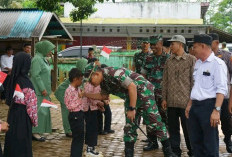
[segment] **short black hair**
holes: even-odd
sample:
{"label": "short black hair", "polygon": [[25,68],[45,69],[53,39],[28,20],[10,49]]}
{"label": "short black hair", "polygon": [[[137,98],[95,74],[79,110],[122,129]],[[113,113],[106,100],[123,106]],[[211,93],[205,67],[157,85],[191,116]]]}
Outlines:
{"label": "short black hair", "polygon": [[69,81],[72,82],[74,82],[72,81],[76,78],[79,78],[83,76],[82,72],[79,70],[77,69],[79,68],[72,68],[69,73]]}
{"label": "short black hair", "polygon": [[89,52],[95,50],[93,48],[89,48],[88,51]]}
{"label": "short black hair", "polygon": [[28,47],[26,46],[31,46],[31,44],[27,43],[26,42],[23,46],[23,48]]}
{"label": "short black hair", "polygon": [[6,53],[7,52],[11,50],[12,50],[14,49],[10,46],[9,45],[6,49]]}

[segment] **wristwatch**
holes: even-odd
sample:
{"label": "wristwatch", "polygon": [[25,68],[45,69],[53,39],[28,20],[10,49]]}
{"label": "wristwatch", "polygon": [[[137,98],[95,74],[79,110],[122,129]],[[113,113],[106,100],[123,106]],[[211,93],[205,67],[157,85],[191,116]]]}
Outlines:
{"label": "wristwatch", "polygon": [[128,111],[132,111],[136,109],[135,107],[131,107],[131,105],[128,109],[130,110]]}
{"label": "wristwatch", "polygon": [[221,111],[221,107],[216,107],[215,105],[215,110],[219,112]]}

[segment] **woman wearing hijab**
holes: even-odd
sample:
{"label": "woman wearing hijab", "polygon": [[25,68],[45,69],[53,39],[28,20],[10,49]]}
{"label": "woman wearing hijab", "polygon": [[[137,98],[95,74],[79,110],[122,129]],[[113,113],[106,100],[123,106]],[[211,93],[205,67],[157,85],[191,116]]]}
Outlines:
{"label": "woman wearing hijab", "polygon": [[[28,76],[29,71],[31,63],[31,56],[25,52],[21,52],[16,54],[13,60],[13,66],[11,75],[7,87],[8,89],[6,97],[6,102],[9,106],[8,121],[10,127],[5,137],[4,157],[32,157],[32,126],[36,126],[38,124],[37,113],[37,98],[35,93],[34,88]],[[24,97],[19,96],[16,94],[15,96],[16,83],[21,89]]]}
{"label": "woman wearing hijab", "polygon": [[35,89],[37,98],[38,100],[37,104],[38,114],[38,127],[33,127],[33,139],[41,142],[45,141],[45,138],[40,136],[40,134],[47,133],[51,133],[52,131],[51,124],[51,120],[50,109],[46,107],[40,107],[43,100],[44,99],[50,101],[50,97],[49,96],[51,93],[51,69],[45,57],[50,56],[52,50],[56,47],[52,43],[46,40],[38,42],[35,46],[36,52],[35,56],[32,60],[30,72],[31,80]]}

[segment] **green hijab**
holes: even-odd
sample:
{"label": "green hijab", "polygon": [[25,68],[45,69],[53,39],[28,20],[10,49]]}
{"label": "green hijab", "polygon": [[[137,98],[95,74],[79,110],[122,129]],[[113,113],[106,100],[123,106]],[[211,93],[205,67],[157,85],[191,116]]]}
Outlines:
{"label": "green hijab", "polygon": [[55,47],[56,46],[49,41],[47,40],[43,40],[45,41],[41,41],[35,44],[36,53],[38,53],[42,54],[42,56],[46,57],[48,53],[54,49]]}

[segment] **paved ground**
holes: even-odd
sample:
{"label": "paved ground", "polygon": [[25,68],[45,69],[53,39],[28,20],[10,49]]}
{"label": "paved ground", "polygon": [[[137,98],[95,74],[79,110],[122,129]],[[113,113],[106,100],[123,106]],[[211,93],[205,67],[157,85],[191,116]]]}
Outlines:
{"label": "paved ground", "polygon": [[[52,117],[52,121],[54,132],[50,135],[46,135],[48,140],[45,142],[33,142],[33,149],[34,157],[69,157],[71,139],[66,137],[63,132],[60,107],[58,110],[51,109]],[[125,119],[124,118],[124,113],[123,105],[112,104],[111,107],[113,115],[112,128],[116,133],[107,135],[99,136],[98,141],[99,146],[98,149],[103,152],[105,157],[120,157],[124,156],[124,145],[122,137],[123,137],[123,128]],[[163,157],[160,143],[159,142],[160,147],[158,150],[154,151],[147,152],[143,152],[143,146],[146,144],[140,141],[146,138],[138,129],[139,139],[136,143],[135,150],[135,157],[150,157],[154,156],[159,157]],[[220,157],[227,157],[232,156],[228,153],[226,153],[225,146],[223,142],[223,137],[220,131]],[[8,109],[6,105],[0,104],[0,119],[4,120],[6,119],[7,109]],[[182,136],[181,146],[183,151],[182,157],[187,157],[187,152],[183,138],[183,134]],[[0,139],[3,145],[4,138],[4,134],[0,134]],[[142,124],[141,126],[145,131],[145,128]],[[58,103],[54,98],[54,102]]]}

